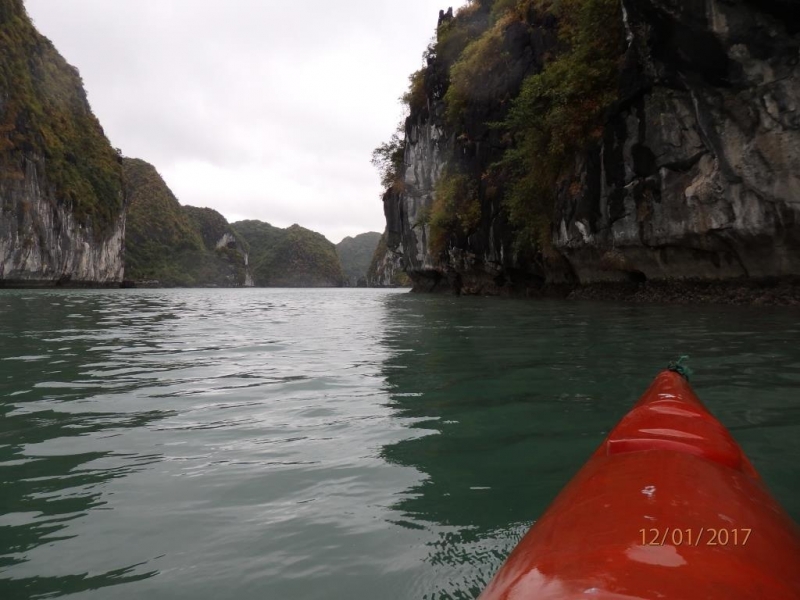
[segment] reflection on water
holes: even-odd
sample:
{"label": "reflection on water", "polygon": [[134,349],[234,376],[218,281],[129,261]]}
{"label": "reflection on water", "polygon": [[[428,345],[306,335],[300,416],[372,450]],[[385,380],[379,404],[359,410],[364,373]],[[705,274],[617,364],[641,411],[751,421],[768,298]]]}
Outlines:
{"label": "reflection on water", "polygon": [[[47,549],[77,537],[72,524],[92,512],[108,509],[103,487],[113,479],[125,477],[161,458],[158,453],[123,453],[116,450],[113,439],[121,429],[143,427],[169,413],[145,409],[123,413],[94,410],[88,398],[99,392],[132,393],[159,364],[133,356],[120,361],[119,349],[152,348],[147,334],[160,326],[169,314],[146,315],[154,303],[144,299],[125,308],[105,309],[96,305],[90,314],[82,313],[85,301],[60,294],[20,294],[11,301],[0,304],[0,374],[0,396],[7,398],[0,406],[0,570],[25,563],[37,548]],[[139,580],[153,574],[135,564],[96,573],[87,572],[48,576],[33,572],[0,584],[6,598],[35,597],[94,589]],[[136,312],[142,313],[136,328],[125,327]],[[36,310],[23,308],[34,303]]]}
{"label": "reflection on water", "polygon": [[404,515],[398,524],[436,531],[426,559],[439,577],[427,582],[430,598],[474,598],[485,585],[511,548],[643,391],[657,371],[682,354],[690,354],[697,373],[692,381],[700,395],[743,445],[770,486],[796,520],[800,515],[800,470],[792,457],[800,456],[800,404],[797,400],[800,383],[800,352],[796,345],[798,328],[794,312],[765,309],[658,307],[524,302],[466,298],[437,298],[405,296],[391,298],[386,343],[393,350],[383,367],[391,397],[391,406],[423,435],[384,446],[382,457],[394,463],[415,468],[428,475],[392,505]]}
{"label": "reflection on water", "polygon": [[697,392],[738,438],[778,498],[796,519],[800,516],[800,404],[800,353],[796,313],[788,310],[627,306],[419,296],[384,290],[123,290],[0,292],[0,598],[206,599],[229,598],[453,600],[474,598],[517,541],[666,362],[682,354],[691,354]]}

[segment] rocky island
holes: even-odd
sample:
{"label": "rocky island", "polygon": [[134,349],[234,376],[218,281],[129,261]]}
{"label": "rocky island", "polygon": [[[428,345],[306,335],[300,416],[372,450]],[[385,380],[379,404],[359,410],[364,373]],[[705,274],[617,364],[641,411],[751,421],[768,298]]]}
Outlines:
{"label": "rocky island", "polygon": [[796,279],[800,271],[800,86],[798,63],[800,12],[796,1],[644,0],[474,0],[457,13],[441,11],[435,40],[425,52],[425,67],[413,75],[405,99],[410,113],[400,132],[376,152],[388,185],[383,201],[387,224],[386,253],[379,259],[407,272],[416,290],[484,294],[546,294],[682,300],[797,301]]}

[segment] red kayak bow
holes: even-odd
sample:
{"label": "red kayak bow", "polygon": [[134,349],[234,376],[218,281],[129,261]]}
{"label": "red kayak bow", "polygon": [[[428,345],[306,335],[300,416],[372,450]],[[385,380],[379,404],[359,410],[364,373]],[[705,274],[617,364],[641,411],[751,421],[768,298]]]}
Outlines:
{"label": "red kayak bow", "polygon": [[680,374],[667,370],[658,375],[646,393],[616,427],[517,546],[478,600],[800,600],[800,529],[767,490],[760,477],[726,428],[709,413]]}

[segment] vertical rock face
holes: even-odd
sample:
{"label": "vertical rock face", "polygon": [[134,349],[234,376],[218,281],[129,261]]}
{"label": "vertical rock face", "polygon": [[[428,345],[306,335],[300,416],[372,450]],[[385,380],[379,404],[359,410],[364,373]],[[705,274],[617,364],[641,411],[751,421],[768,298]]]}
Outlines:
{"label": "vertical rock face", "polygon": [[580,282],[688,278],[714,279],[784,277],[800,274],[800,88],[798,18],[783,12],[779,4],[708,0],[678,3],[661,0],[625,1],[630,44],[626,55],[628,84],[618,110],[612,116],[601,144],[579,160],[573,178],[575,194],[561,193],[554,236],[556,248],[566,257]]}
{"label": "vertical rock face", "polygon": [[388,234],[386,231],[381,237],[373,255],[372,259],[366,274],[366,282],[368,287],[410,287],[411,281],[406,273],[404,269],[404,264],[401,253],[389,249],[387,243]]}
{"label": "vertical rock face", "polygon": [[445,134],[443,111],[444,103],[436,102],[432,117],[427,110],[409,119],[406,124],[405,167],[402,191],[390,190],[384,195],[384,209],[387,221],[387,252],[383,272],[393,274],[397,266],[401,266],[410,273],[413,280],[432,289],[437,286],[443,275],[438,258],[429,251],[430,227],[424,216],[431,209],[435,196],[435,187],[453,153],[454,147],[454,134]]}
{"label": "vertical rock face", "polygon": [[37,167],[44,166],[45,161],[31,157],[25,159],[24,177],[15,181],[0,181],[0,196],[3,204],[0,222],[0,285],[110,285],[122,282],[124,267],[123,263],[125,215],[120,214],[106,231],[96,232],[90,226],[80,223],[71,209],[55,200],[46,192],[47,180],[39,174]]}
{"label": "vertical rock face", "polygon": [[[538,290],[551,284],[695,280],[722,281],[800,277],[800,36],[800,3],[793,0],[758,2],[747,0],[622,0],[626,43],[620,50],[619,97],[607,114],[596,142],[590,140],[559,179],[551,227],[552,247],[548,254],[520,251],[503,199],[503,180],[493,189],[483,181],[487,169],[502,156],[503,142],[489,124],[502,119],[525,77],[540,72],[550,56],[563,48],[557,40],[558,24],[551,17],[528,16],[526,33],[515,23],[503,32],[507,55],[505,80],[487,78],[486,96],[472,98],[465,118],[456,126],[445,117],[448,66],[435,56],[425,72],[426,108],[413,110],[406,123],[405,170],[401,187],[386,192],[387,247],[413,280],[415,289],[497,294]],[[479,183],[480,221],[474,229],[450,240],[444,250],[432,250],[430,226],[425,217],[436,199],[436,181],[453,165]],[[477,5],[491,11],[493,2],[482,1]]]}
{"label": "vertical rock face", "polygon": [[[401,269],[407,273],[417,291],[461,291],[466,279],[474,285],[487,278],[491,287],[492,273],[502,261],[502,243],[497,240],[492,229],[493,216],[484,213],[483,220],[490,224],[460,246],[450,246],[444,257],[431,249],[431,227],[426,215],[430,214],[436,195],[436,186],[448,164],[457,162],[458,148],[454,133],[449,132],[444,114],[445,106],[442,100],[431,99],[429,110],[410,116],[406,123],[403,183],[400,190],[388,190],[384,196],[384,210],[387,222],[386,249],[382,263],[382,286]],[[484,205],[484,211],[492,211],[491,205]]]}
{"label": "vertical rock face", "polygon": [[0,285],[110,285],[122,282],[125,221],[121,159],[109,143],[90,108],[77,71],[65,62],[49,41],[35,30],[20,0],[0,0]]}
{"label": "vertical rock face", "polygon": [[[405,142],[404,171],[401,184],[384,195],[384,211],[387,222],[387,246],[392,265],[405,269],[416,291],[454,291],[458,293],[514,293],[544,281],[540,264],[513,250],[514,238],[502,200],[502,187],[492,189],[481,180],[491,164],[501,159],[506,143],[501,132],[490,124],[503,120],[511,99],[516,96],[525,77],[541,70],[545,55],[553,50],[555,41],[551,23],[537,18],[535,24],[512,20],[504,24],[502,36],[503,66],[486,75],[481,94],[471,100],[457,126],[448,118],[445,96],[449,86],[449,70],[457,59],[444,48],[428,55],[424,78],[426,102],[422,107],[412,107],[405,125]],[[436,199],[437,185],[448,169],[454,169],[467,174],[479,183],[480,218],[476,227],[448,244],[443,252],[433,248],[430,215]],[[465,27],[481,31],[488,27],[491,2],[476,2],[464,20],[470,23]],[[451,10],[439,14],[439,26],[451,22],[454,17]]]}

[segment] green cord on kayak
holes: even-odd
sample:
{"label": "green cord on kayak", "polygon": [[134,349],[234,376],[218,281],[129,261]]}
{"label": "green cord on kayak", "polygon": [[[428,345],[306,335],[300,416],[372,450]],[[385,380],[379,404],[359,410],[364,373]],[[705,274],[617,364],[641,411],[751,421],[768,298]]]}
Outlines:
{"label": "green cord on kayak", "polygon": [[688,382],[692,374],[692,370],[684,363],[689,360],[689,355],[683,355],[676,361],[670,362],[666,369],[677,373],[684,377]]}

